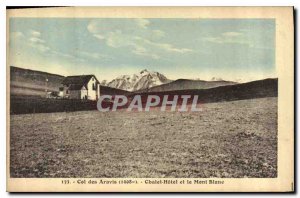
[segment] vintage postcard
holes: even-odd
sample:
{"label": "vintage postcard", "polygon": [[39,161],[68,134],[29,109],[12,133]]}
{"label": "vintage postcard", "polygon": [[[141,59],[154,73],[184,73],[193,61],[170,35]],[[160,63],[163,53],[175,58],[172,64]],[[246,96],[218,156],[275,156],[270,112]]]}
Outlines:
{"label": "vintage postcard", "polygon": [[55,8],[7,9],[7,191],[12,192],[294,192],[294,40],[293,7],[68,7]]}

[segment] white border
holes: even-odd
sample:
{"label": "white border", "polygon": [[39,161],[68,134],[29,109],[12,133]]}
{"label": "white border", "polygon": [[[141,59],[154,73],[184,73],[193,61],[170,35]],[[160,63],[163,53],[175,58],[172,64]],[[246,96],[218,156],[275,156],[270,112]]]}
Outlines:
{"label": "white border", "polygon": [[[0,88],[2,92],[0,105],[1,113],[1,134],[0,138],[1,142],[0,153],[1,151],[0,160],[1,161],[0,168],[1,172],[0,173],[1,177],[0,184],[0,197],[8,197],[11,195],[6,192],[5,180],[6,170],[6,148],[6,96],[5,98],[6,90],[6,21],[6,6],[238,6],[294,6],[299,9],[300,7],[300,1],[294,0],[274,0],[270,1],[254,0],[250,1],[240,0],[202,0],[201,2],[196,0],[165,0],[163,3],[162,0],[150,0],[141,2],[137,0],[118,0],[100,1],[96,2],[95,0],[47,0],[6,0],[6,2],[1,2],[0,9],[0,37],[1,41],[0,54],[0,62],[2,66],[0,68]],[[297,81],[297,93],[299,93],[299,85]],[[295,55],[297,58],[300,52],[299,53],[299,49]],[[297,143],[299,143],[299,134],[297,137]],[[256,197],[261,197],[265,195],[257,195],[256,193]],[[298,22],[300,20],[296,20],[298,28],[299,27]],[[64,195],[56,195],[56,197],[61,197]],[[299,76],[299,68],[296,75]],[[300,119],[298,115],[297,124]],[[297,152],[298,156],[297,158],[299,159],[299,152]],[[26,195],[30,197],[35,195]],[[112,197],[109,195],[101,195],[106,196]],[[299,192],[299,184],[297,187]],[[298,114],[298,108],[297,111]]]}

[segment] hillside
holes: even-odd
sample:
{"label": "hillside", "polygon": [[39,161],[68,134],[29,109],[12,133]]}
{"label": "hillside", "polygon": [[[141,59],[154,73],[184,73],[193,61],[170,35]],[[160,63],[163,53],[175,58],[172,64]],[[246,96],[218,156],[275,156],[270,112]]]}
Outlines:
{"label": "hillside", "polygon": [[[198,95],[199,97],[198,101],[202,103],[218,102],[225,101],[229,101],[249,99],[257,98],[272,97],[278,97],[278,79],[265,79],[263,80],[253,81],[251,82],[232,85],[223,86],[207,89],[200,89],[178,90],[174,91],[156,92],[147,92],[141,93],[143,102],[144,102],[148,95],[157,95],[161,97],[164,95],[169,95],[171,99],[173,95]],[[139,93],[131,94],[131,98],[132,97]]]}
{"label": "hillside", "polygon": [[[37,77],[33,82],[30,76],[30,70],[26,75],[18,70],[18,73],[11,73],[14,80],[12,83],[19,83],[19,85],[25,84],[27,86],[23,86],[16,87],[15,85],[11,85],[11,90],[12,92],[10,100],[11,103],[10,114],[35,113],[69,111],[92,110],[96,110],[96,101],[85,101],[85,102],[78,100],[59,100],[42,98],[46,95],[42,85],[42,80],[37,80]],[[180,90],[160,92],[141,92],[143,105],[144,107],[148,95],[157,95],[161,97],[164,95],[170,95],[169,100],[171,100],[174,95],[198,95],[199,97],[198,102],[205,103],[241,100],[248,99],[272,97],[277,97],[278,93],[278,79],[264,79],[266,80],[255,81],[247,83],[232,85],[221,86],[208,89],[196,89]],[[105,86],[101,86],[101,95],[129,95],[129,98],[139,93],[134,93],[126,91]],[[49,74],[38,73],[39,78],[42,79],[46,76],[52,81],[48,84],[51,84],[53,89],[56,89],[54,81],[62,77],[61,76]],[[16,79],[21,79],[23,82],[16,82]],[[191,103],[190,99],[187,103]],[[58,85],[60,84],[56,81]]]}
{"label": "hillside", "polygon": [[11,95],[32,95],[39,96],[37,95],[44,96],[45,94],[45,90],[52,91],[58,91],[61,82],[64,78],[64,76],[45,72],[26,69],[25,69],[12,66],[10,68],[10,81]]}
{"label": "hillside", "polygon": [[131,93],[131,92],[119,89],[109,87],[101,85],[100,87],[100,91],[101,95],[127,95]]}
{"label": "hillside", "polygon": [[[35,96],[39,96],[43,97],[46,95],[45,91],[58,91],[64,76],[45,72],[26,69],[10,66],[10,89],[11,95],[18,95]],[[114,95],[119,94],[123,94],[125,95],[131,92],[105,86],[100,86],[101,94]]]}
{"label": "hillside", "polygon": [[136,92],[161,92],[179,90],[198,89],[207,89],[222,86],[228,85],[232,85],[237,84],[236,82],[220,80],[218,81],[211,81],[197,80],[179,79],[168,83],[142,90]]}

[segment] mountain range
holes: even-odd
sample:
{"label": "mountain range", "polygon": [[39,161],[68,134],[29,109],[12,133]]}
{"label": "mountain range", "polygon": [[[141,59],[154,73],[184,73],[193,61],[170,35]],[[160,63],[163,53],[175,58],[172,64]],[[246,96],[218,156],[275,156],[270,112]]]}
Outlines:
{"label": "mountain range", "polygon": [[[244,96],[249,89],[259,92],[263,95],[266,90],[269,90],[269,84],[252,83],[252,86],[248,87],[251,83],[238,83],[230,81],[226,81],[221,79],[212,79],[212,81],[181,79],[172,81],[163,75],[157,72],[150,72],[146,70],[143,70],[137,74],[129,75],[124,75],[117,78],[108,83],[102,84],[101,87],[101,94],[108,95],[127,95],[141,93],[148,94],[161,92],[159,93],[195,93],[212,93],[208,90],[213,90],[214,95],[223,90],[225,95],[223,97],[227,94],[231,93],[233,89],[243,89],[245,92]],[[45,72],[26,69],[10,66],[10,91],[11,95],[34,96],[38,96],[45,97],[45,90],[57,92],[61,82],[64,78],[64,76]],[[275,93],[273,87],[275,80],[272,84],[271,93]],[[266,86],[263,92],[259,86]],[[270,82],[267,79],[260,82]],[[256,84],[258,87],[254,88]],[[238,85],[244,85],[241,87]],[[47,79],[47,82],[44,80]]]}
{"label": "mountain range", "polygon": [[143,70],[136,74],[128,75],[122,75],[118,77],[107,83],[106,81],[102,81],[101,83],[102,85],[110,87],[124,90],[129,91],[134,91],[147,89],[156,86],[171,82],[171,80],[170,80],[163,75],[158,72],[153,72],[146,69]]}
{"label": "mountain range", "polygon": [[159,92],[176,90],[195,89],[206,89],[221,86],[237,84],[236,82],[221,80],[223,79],[214,77],[209,81],[200,80],[180,79],[173,81],[169,79],[164,75],[158,72],[149,71],[145,69],[140,72],[136,74],[128,75],[122,75],[116,78],[109,82],[105,81],[105,80],[101,82],[102,85],[123,90],[133,92]]}
{"label": "mountain range", "polygon": [[[201,102],[204,103],[226,101],[242,100],[255,98],[274,97],[278,97],[278,79],[266,79],[244,83],[238,83],[216,79],[213,81],[208,81],[181,79],[172,81],[154,72],[147,72],[143,71],[141,75],[135,78],[137,82],[141,81],[141,85],[150,85],[151,87],[131,92],[128,91],[101,85],[101,95],[126,95],[131,98],[138,94],[142,97],[142,102],[145,102],[145,98],[149,95],[156,95],[160,97],[167,95],[171,96],[178,95],[198,95]],[[10,69],[10,113],[15,114],[26,113],[72,111],[83,110],[92,110],[96,109],[96,103],[92,101],[69,103],[65,100],[49,100],[45,98],[45,90],[57,92],[61,82],[66,77],[59,75],[45,72],[19,68],[11,66]],[[137,84],[133,87],[138,88],[143,87]],[[131,82],[127,78],[125,82]],[[153,77],[154,73],[157,77]],[[166,81],[168,83],[161,84]]]}

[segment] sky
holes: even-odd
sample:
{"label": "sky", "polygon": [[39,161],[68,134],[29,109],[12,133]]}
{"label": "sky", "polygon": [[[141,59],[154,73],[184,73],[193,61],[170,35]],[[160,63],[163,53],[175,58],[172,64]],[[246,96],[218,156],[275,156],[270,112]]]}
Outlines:
{"label": "sky", "polygon": [[275,54],[275,19],[173,19],[134,18],[130,19],[118,18],[107,18],[103,19],[91,18],[11,18],[9,25],[9,64],[14,66],[48,72],[63,75],[95,74],[100,81],[105,80],[109,81],[121,75],[137,73],[143,69],[160,72],[168,78],[173,80],[181,78],[209,80],[213,77],[221,78],[225,80],[233,80],[248,81],[272,77],[276,77]]}

